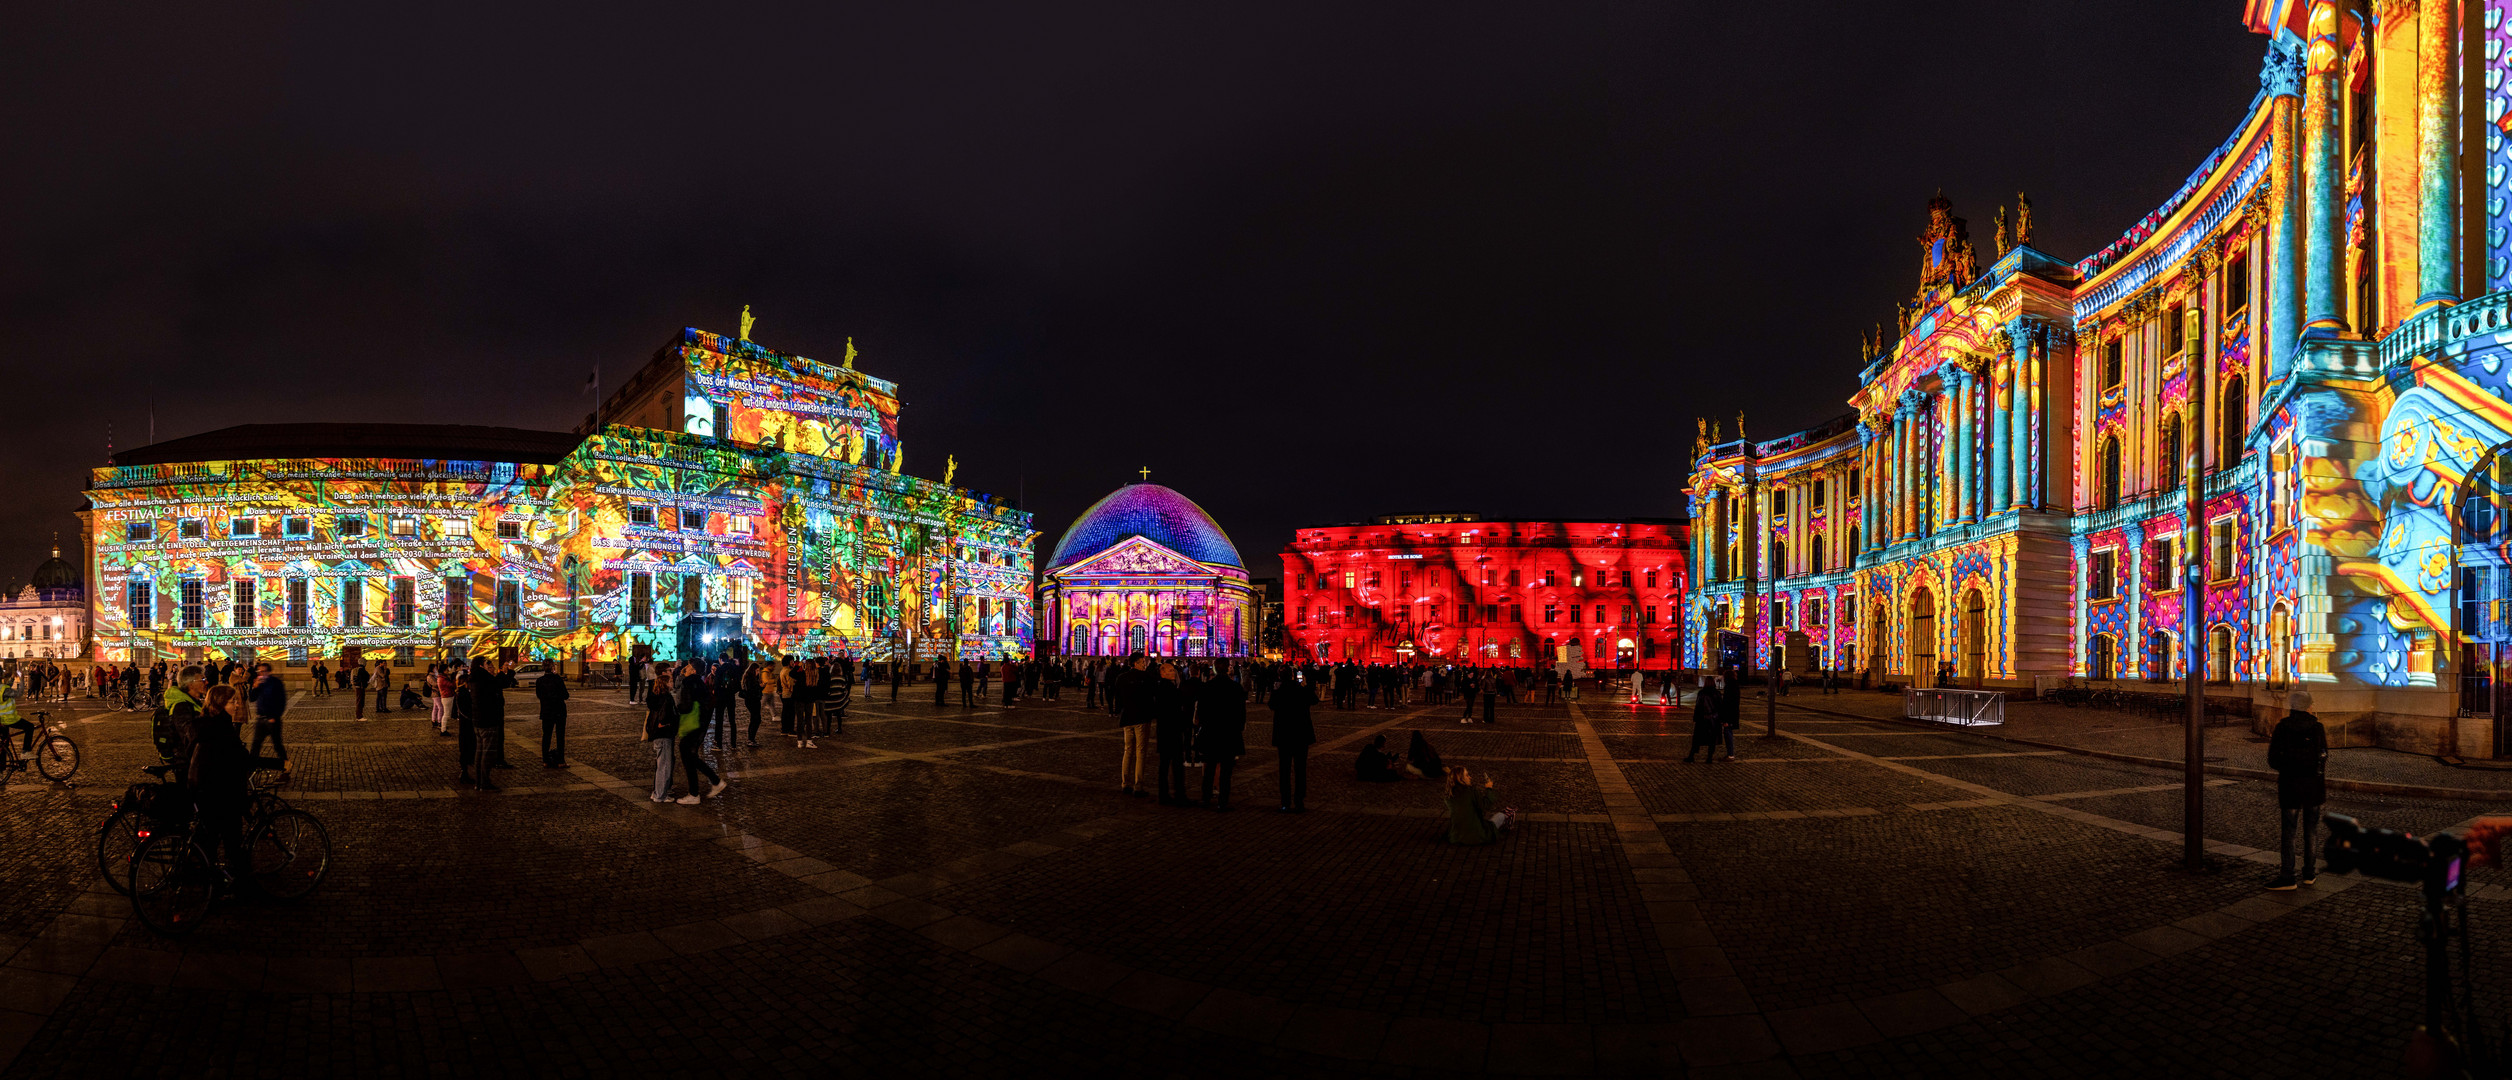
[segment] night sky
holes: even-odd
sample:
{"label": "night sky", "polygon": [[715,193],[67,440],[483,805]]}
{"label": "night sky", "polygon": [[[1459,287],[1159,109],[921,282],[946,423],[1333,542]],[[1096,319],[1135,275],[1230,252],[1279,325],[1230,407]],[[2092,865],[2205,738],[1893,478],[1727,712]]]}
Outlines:
{"label": "night sky", "polygon": [[2167,196],[2244,115],[2266,41],[2241,29],[2237,0],[1892,3],[1441,3],[692,5],[610,1],[579,5],[21,5],[0,45],[0,304],[10,335],[8,452],[0,455],[0,580],[20,584],[57,531],[73,541],[81,487],[107,448],[170,438],[253,421],[448,422],[565,429],[591,409],[579,388],[595,364],[613,389],[684,324],[731,333],[746,302],[765,346],[835,361],[852,335],[865,370],[901,384],[908,471],[937,478],[955,453],[961,483],[1026,500],[1049,547],[1082,508],[1144,467],[1212,511],[1260,577],[1296,527],[1401,511],[1470,510],[1493,516],[1662,516],[1677,513],[1696,415],[1771,437],[1846,411],[1860,335],[1914,288],[1925,200],[1941,186],[1988,261],[1993,207],[2029,192],[2041,249],[2071,260],[2107,242]]}

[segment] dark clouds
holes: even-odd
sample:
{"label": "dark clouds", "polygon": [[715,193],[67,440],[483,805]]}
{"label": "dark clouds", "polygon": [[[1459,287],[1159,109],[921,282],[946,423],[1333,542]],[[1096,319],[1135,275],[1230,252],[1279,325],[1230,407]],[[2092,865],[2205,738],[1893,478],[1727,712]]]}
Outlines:
{"label": "dark clouds", "polygon": [[1026,496],[1050,542],[1084,505],[1146,465],[1213,511],[1261,574],[1293,526],[1403,509],[1627,516],[1673,513],[1694,416],[1751,411],[1757,435],[1815,422],[1842,409],[1858,333],[1912,286],[1923,200],[1943,186],[1985,247],[1993,204],[2030,190],[2045,250],[2076,258],[2158,203],[2241,118],[2262,51],[2231,3],[1975,3],[1930,5],[1602,4],[898,5],[439,5],[408,9],[63,5],[25,11],[0,48],[0,116],[15,162],[0,174],[0,314],[11,328],[12,448],[0,457],[0,578],[19,579],[69,517],[110,424],[120,445],[139,443],[153,398],[160,439],[256,421],[361,420],[567,426],[588,408],[576,389],[595,362],[613,387],[680,325],[729,330],[746,302],[767,345],[833,359],[854,336],[865,368],[902,384],[910,470],[933,475],[956,453],[964,483]]}

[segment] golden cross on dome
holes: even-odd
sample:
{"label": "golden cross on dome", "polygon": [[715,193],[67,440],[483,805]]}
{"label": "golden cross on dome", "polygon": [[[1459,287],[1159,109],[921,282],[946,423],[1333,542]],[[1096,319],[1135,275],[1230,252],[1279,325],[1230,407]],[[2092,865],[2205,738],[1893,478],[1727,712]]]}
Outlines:
{"label": "golden cross on dome", "polygon": [[1149,470],[1146,466],[1139,471],[1144,483],[1148,481]]}

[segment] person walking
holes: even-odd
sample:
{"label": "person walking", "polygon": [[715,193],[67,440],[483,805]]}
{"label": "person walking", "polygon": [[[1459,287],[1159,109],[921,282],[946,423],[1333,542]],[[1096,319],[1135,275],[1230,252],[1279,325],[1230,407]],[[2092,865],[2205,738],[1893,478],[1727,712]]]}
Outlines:
{"label": "person walking", "polygon": [[1156,696],[1150,684],[1157,677],[1148,670],[1148,660],[1137,652],[1111,683],[1111,701],[1116,704],[1122,739],[1120,766],[1120,793],[1140,797],[1150,794],[1142,784],[1142,775],[1150,757],[1152,728],[1156,718],[1155,704]]}
{"label": "person walking", "polygon": [[1278,754],[1278,782],[1281,798],[1280,813],[1297,813],[1305,811],[1305,777],[1310,749],[1316,740],[1312,717],[1315,695],[1304,682],[1285,682],[1272,693],[1269,705],[1273,713],[1272,742]]}
{"label": "person walking", "polygon": [[1196,750],[1204,765],[1201,786],[1201,804],[1218,812],[1228,812],[1236,758],[1245,752],[1244,733],[1247,700],[1245,688],[1226,665],[1200,686],[1197,708]]}
{"label": "person walking", "polygon": [[[2281,871],[2266,887],[2272,891],[2286,891],[2315,882],[2314,855],[2315,833],[2325,801],[2325,769],[2328,753],[2325,726],[2310,710],[2312,702],[2309,692],[2298,690],[2289,694],[2289,714],[2272,729],[2267,764],[2276,771],[2281,824]],[[2295,841],[2298,828],[2302,836],[2300,870],[2297,874]]]}
{"label": "person walking", "polygon": [[350,676],[354,693],[353,720],[364,720],[366,693],[371,677],[365,665],[361,663],[355,666],[354,674]]}
{"label": "person walking", "polygon": [[282,718],[287,705],[288,694],[285,685],[274,673],[270,663],[257,664],[257,679],[252,689],[251,700],[256,717],[253,741],[250,748],[250,755],[259,758],[266,737],[279,757],[283,774],[292,773],[292,761],[284,742]]}
{"label": "person walking", "polygon": [[678,714],[668,689],[658,686],[642,694],[642,700],[646,707],[644,737],[655,754],[655,784],[648,801],[657,803],[668,802],[677,740]]}
{"label": "person walking", "polygon": [[1703,675],[1695,701],[1694,727],[1685,762],[1690,763],[1696,754],[1706,750],[1707,763],[1716,764],[1720,740],[1725,730],[1723,693],[1716,678]]}
{"label": "person walking", "polygon": [[568,690],[555,662],[549,666],[534,682],[534,693],[539,705],[542,736],[543,759],[545,768],[560,768],[565,766],[565,740]]}

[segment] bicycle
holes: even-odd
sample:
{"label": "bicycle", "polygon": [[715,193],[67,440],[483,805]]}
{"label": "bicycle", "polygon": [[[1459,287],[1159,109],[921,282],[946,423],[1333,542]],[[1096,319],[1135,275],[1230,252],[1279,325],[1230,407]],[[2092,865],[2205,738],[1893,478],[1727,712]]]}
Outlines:
{"label": "bicycle", "polygon": [[[49,781],[66,784],[78,767],[80,756],[76,741],[52,728],[47,711],[35,711],[31,758],[34,768]],[[0,738],[0,775],[28,768],[27,754],[22,754],[17,747],[20,736],[11,732]]]}
{"label": "bicycle", "polygon": [[[221,891],[233,886],[233,871],[210,854],[199,816],[194,811],[176,828],[141,831],[143,838],[128,860],[123,891],[130,897],[136,916],[153,931],[165,936],[184,936],[197,929]],[[332,849],[327,829],[314,815],[286,805],[268,785],[257,784],[246,810],[248,864],[244,873],[259,896],[289,904],[310,895],[326,877]]]}

